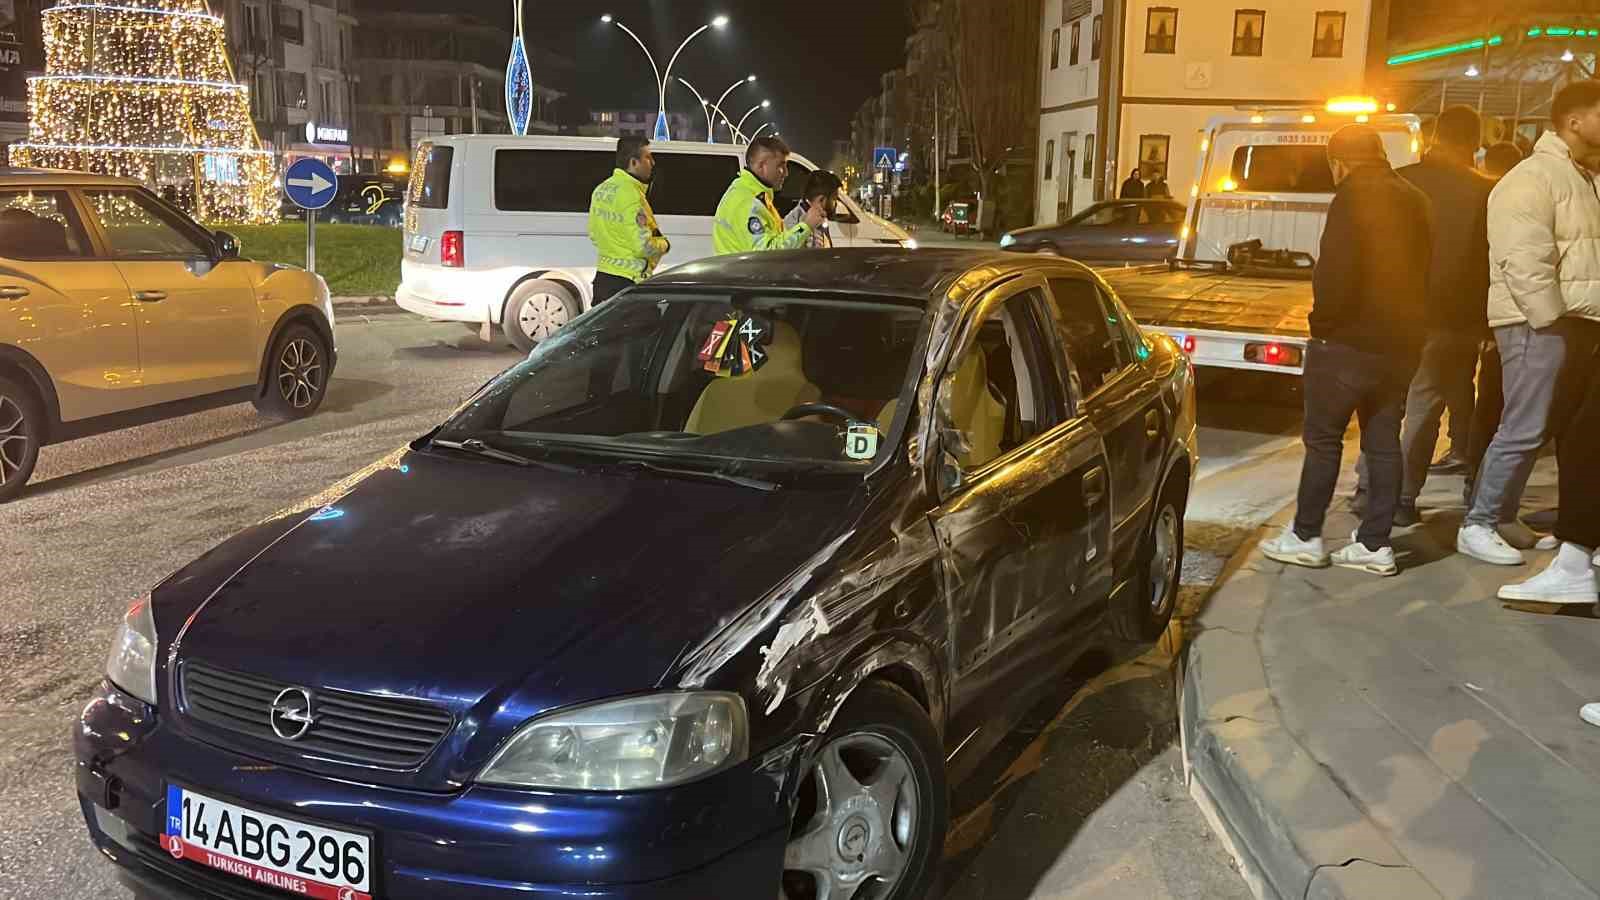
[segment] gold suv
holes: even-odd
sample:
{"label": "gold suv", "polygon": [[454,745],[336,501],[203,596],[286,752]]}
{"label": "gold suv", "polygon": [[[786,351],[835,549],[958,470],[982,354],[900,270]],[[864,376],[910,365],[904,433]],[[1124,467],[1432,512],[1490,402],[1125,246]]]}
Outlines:
{"label": "gold suv", "polygon": [[331,299],[324,280],[301,269],[241,259],[237,239],[223,231],[211,232],[134,181],[82,173],[0,168],[0,502],[15,497],[32,473],[40,446],[249,399],[266,415],[283,418],[307,417],[322,403],[336,360]]}

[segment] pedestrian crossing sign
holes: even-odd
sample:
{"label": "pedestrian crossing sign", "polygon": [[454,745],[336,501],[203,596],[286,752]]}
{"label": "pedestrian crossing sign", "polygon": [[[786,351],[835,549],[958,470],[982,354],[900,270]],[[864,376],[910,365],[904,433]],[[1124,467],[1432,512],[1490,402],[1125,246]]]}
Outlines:
{"label": "pedestrian crossing sign", "polygon": [[899,153],[892,147],[880,147],[874,149],[873,160],[874,169],[894,169],[899,159]]}

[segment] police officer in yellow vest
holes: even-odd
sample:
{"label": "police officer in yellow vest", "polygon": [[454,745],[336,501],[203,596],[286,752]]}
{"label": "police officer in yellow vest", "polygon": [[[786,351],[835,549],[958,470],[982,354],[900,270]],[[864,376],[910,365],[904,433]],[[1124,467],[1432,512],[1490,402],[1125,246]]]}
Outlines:
{"label": "police officer in yellow vest", "polygon": [[746,167],[728,188],[717,208],[713,238],[714,251],[719,255],[757,251],[795,249],[809,246],[814,230],[821,226],[826,211],[813,205],[798,223],[786,229],[782,217],[773,205],[773,193],[781,189],[788,172],[789,148],[780,138],[765,135],[749,143],[746,154]]}
{"label": "police officer in yellow vest", "polygon": [[618,142],[616,171],[593,191],[589,215],[589,235],[598,252],[597,272],[593,284],[593,305],[599,305],[621,290],[651,276],[663,255],[670,251],[670,244],[659,230],[646,194],[654,169],[653,154],[646,138],[624,136]]}

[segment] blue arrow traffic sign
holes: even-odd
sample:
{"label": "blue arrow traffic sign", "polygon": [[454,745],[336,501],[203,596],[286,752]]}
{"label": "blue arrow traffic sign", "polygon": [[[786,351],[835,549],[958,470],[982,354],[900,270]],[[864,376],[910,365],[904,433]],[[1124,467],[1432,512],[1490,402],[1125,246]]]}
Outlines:
{"label": "blue arrow traffic sign", "polygon": [[322,209],[332,203],[337,192],[338,179],[332,168],[320,160],[313,158],[302,158],[291,165],[286,172],[284,182],[285,193],[294,204],[308,210]]}
{"label": "blue arrow traffic sign", "polygon": [[894,147],[879,147],[874,150],[873,157],[873,167],[880,169],[893,169],[899,158],[899,154]]}

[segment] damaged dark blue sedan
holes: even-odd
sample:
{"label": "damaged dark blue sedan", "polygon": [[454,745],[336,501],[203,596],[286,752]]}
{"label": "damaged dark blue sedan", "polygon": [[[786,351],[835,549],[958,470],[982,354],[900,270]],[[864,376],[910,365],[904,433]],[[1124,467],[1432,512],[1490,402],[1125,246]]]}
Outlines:
{"label": "damaged dark blue sedan", "polygon": [[587,314],[475,394],[442,426],[327,491],[223,543],[132,604],[110,650],[107,677],[75,730],[77,791],[92,839],[141,896],[422,900],[508,897],[919,899],[932,879],[948,820],[947,788],[1009,724],[1004,715],[1106,635],[1149,642],[1165,629],[1176,598],[1187,493],[1196,462],[1193,369],[1170,339],[1141,332],[1103,281],[1076,263],[957,251],[848,250],[774,254],[692,263],[652,279]]}

